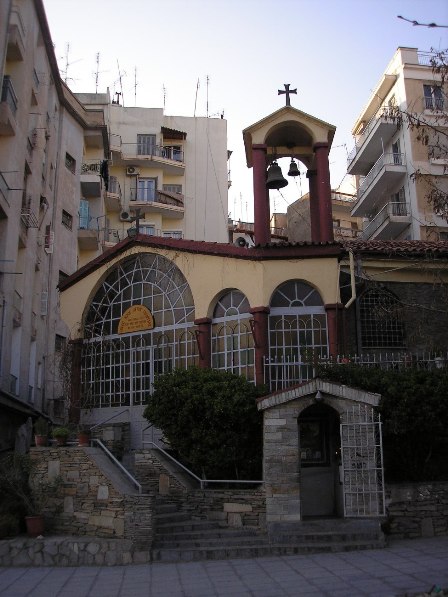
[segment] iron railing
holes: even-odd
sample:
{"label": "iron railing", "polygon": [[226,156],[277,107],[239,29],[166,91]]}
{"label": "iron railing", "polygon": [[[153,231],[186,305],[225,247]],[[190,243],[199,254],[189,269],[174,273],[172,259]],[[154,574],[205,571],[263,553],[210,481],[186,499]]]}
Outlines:
{"label": "iron railing", "polygon": [[381,209],[367,225],[362,232],[362,239],[365,240],[370,238],[382,224],[392,216],[409,216],[410,214],[408,206],[406,203],[398,202],[389,202]]}
{"label": "iron railing", "polygon": [[15,116],[17,111],[18,100],[13,86],[12,81],[9,75],[5,75],[3,79],[2,91],[1,98],[1,102],[6,102],[10,109],[13,115]]}
{"label": "iron railing", "polygon": [[356,156],[361,147],[365,142],[367,138],[373,129],[379,121],[384,120],[391,122],[393,122],[394,108],[390,106],[383,105],[379,109],[372,117],[367,124],[355,142],[355,145],[348,156],[347,160],[348,166],[349,166]]}
{"label": "iron railing", "polygon": [[99,439],[94,438],[90,440],[92,444],[96,444],[109,458],[115,466],[119,468],[137,489],[140,495],[142,492],[142,486],[133,476],[115,457],[108,449]]}
{"label": "iron railing", "polygon": [[362,182],[358,190],[358,200],[362,197],[370,186],[375,178],[384,166],[391,165],[399,166],[403,165],[404,161],[404,154],[400,153],[391,153],[389,154],[382,154],[371,169]]}
{"label": "iron railing", "polygon": [[183,163],[184,159],[184,154],[183,150],[173,146],[163,146],[147,143],[125,143],[121,142],[121,151],[124,158],[154,157],[158,157],[171,160],[172,161]]}
{"label": "iron railing", "polygon": [[370,353],[363,353],[359,355],[339,355],[335,357],[317,357],[311,360],[297,356],[280,355],[275,358],[265,357],[264,366],[264,381],[271,392],[286,389],[291,386],[304,383],[316,377],[318,366],[336,364],[342,365],[349,364],[354,364],[366,367],[372,367],[398,370],[413,367],[426,370],[444,368],[448,366],[448,352],[432,352],[422,351],[410,352],[406,351],[392,352],[379,351]]}
{"label": "iron railing", "polygon": [[122,193],[120,184],[118,180],[115,176],[110,176],[109,178],[107,194],[113,194],[117,195],[121,200]]}

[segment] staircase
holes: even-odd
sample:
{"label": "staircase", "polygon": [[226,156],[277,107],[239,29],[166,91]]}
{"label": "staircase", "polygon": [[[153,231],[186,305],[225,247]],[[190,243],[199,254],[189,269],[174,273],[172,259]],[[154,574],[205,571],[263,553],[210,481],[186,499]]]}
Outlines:
{"label": "staircase", "polygon": [[316,553],[383,548],[385,543],[378,521],[364,520],[355,521],[338,519],[303,522],[269,536],[266,531],[255,528],[235,528],[221,527],[217,521],[193,519],[186,513],[179,511],[176,503],[164,501],[159,497],[156,502],[156,534],[152,552],[152,560],[164,562],[207,560]]}

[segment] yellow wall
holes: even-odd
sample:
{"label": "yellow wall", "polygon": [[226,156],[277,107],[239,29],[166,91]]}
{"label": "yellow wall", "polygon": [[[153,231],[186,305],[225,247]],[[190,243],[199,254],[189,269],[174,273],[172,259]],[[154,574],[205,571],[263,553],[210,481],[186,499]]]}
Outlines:
{"label": "yellow wall", "polygon": [[62,316],[71,330],[71,337],[75,338],[81,336],[81,324],[85,306],[88,304],[105,275],[109,273],[114,264],[134,253],[141,252],[157,253],[175,262],[188,281],[193,295],[196,318],[210,317],[215,303],[215,298],[225,289],[236,288],[246,295],[251,307],[267,306],[276,287],[285,281],[292,279],[304,280],[318,290],[325,304],[338,302],[338,263],[336,257],[255,261],[208,255],[204,255],[161,249],[144,249],[135,247],[87,275],[76,284],[61,293],[61,308]]}

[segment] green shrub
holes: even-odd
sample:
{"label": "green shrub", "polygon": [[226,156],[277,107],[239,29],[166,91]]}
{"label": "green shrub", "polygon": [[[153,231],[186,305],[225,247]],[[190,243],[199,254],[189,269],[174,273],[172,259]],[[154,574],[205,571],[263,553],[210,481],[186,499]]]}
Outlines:
{"label": "green shrub", "polygon": [[154,393],[149,399],[144,415],[150,423],[162,430],[172,449],[176,451],[182,460],[191,467],[198,476],[204,475],[210,479],[261,479],[262,445],[262,415],[257,410],[256,399],[263,392],[244,378],[228,372],[209,369],[191,368],[187,370],[176,370],[159,377],[154,384]]}

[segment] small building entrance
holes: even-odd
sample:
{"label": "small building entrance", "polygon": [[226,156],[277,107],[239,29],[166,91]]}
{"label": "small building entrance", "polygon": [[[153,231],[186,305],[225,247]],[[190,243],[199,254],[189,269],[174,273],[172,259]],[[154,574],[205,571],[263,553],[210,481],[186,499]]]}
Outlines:
{"label": "small building entrance", "polygon": [[341,461],[340,442],[340,427],[339,414],[332,408],[324,404],[314,404],[303,410],[298,419],[299,437],[299,460],[301,491],[301,518],[314,517],[326,517],[343,516],[342,495],[342,484],[340,480],[340,465]]}

